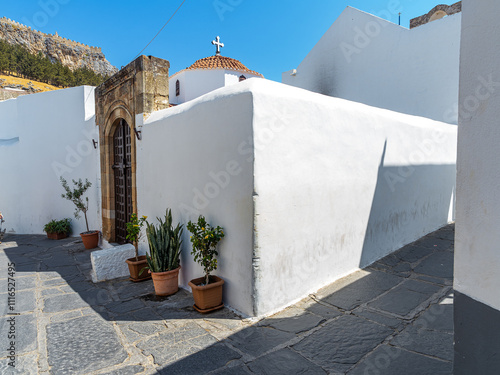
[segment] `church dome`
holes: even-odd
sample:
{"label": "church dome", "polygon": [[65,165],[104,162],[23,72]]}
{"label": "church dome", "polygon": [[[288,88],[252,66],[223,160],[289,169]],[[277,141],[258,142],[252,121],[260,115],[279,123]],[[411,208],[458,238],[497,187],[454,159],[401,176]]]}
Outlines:
{"label": "church dome", "polygon": [[[198,60],[190,66],[182,71],[193,70],[204,70],[223,69],[230,70],[247,73],[259,76],[263,78],[263,75],[257,72],[253,71],[249,69],[243,64],[238,60],[223,56],[219,55],[214,55]],[[175,73],[177,74],[181,72]]]}

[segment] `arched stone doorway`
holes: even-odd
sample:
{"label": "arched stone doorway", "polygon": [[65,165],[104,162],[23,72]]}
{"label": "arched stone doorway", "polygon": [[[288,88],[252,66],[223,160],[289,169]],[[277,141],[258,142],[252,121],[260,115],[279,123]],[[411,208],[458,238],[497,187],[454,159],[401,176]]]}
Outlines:
{"label": "arched stone doorway", "polygon": [[150,56],[140,56],[98,87],[95,92],[96,114],[96,123],[99,128],[101,183],[103,238],[110,242],[125,242],[125,225],[129,220],[132,213],[137,213],[136,171],[136,146],[144,119],[152,112],[169,107],[168,92],[168,61]]}
{"label": "arched stone doorway", "polygon": [[109,113],[108,118],[101,134],[101,176],[103,231],[104,238],[111,242],[126,243],[126,224],[129,220],[132,213],[137,212],[136,183],[136,138],[134,132],[133,117],[124,103],[116,103],[115,108]]}

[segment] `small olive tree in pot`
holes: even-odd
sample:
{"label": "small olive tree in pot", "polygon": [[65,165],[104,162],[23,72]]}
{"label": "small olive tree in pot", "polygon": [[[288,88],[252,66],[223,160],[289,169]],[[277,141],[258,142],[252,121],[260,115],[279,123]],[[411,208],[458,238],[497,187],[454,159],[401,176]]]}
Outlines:
{"label": "small olive tree in pot", "polygon": [[147,280],[151,278],[151,274],[147,272],[140,272],[147,267],[147,261],[145,255],[139,256],[138,247],[139,240],[142,236],[142,228],[146,221],[148,216],[142,216],[140,219],[137,214],[133,213],[131,216],[130,220],[126,225],[127,234],[126,239],[134,245],[135,249],[135,257],[127,259],[126,262],[128,266],[130,274],[130,281],[137,282]]}
{"label": "small olive tree in pot", "polygon": [[87,215],[89,204],[89,198],[84,196],[85,192],[93,185],[86,179],[84,183],[80,178],[78,181],[72,180],[74,188],[71,188],[63,177],[60,177],[61,183],[66,193],[61,195],[62,197],[72,202],[75,206],[74,216],[78,219],[80,217],[80,213],[83,213],[85,220],[87,231],[80,233],[83,243],[86,249],[92,249],[98,246],[99,238],[99,231],[95,230],[89,230]]}
{"label": "small olive tree in pot", "polygon": [[195,302],[194,308],[198,311],[204,313],[216,310],[223,307],[222,298],[222,291],[224,280],[210,273],[216,270],[218,265],[216,257],[218,256],[217,245],[224,236],[223,228],[219,226],[213,227],[206,221],[205,217],[200,215],[196,223],[189,221],[187,228],[193,234],[190,238],[192,245],[192,254],[194,258],[204,269],[205,276],[190,281],[189,285],[192,289]]}

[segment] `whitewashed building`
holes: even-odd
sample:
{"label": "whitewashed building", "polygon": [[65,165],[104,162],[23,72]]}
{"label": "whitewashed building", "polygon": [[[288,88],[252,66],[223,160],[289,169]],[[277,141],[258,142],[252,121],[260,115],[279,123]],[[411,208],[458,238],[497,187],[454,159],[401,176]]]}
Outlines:
{"label": "whitewashed building", "polygon": [[[295,69],[284,72],[281,77],[283,83],[327,95],[355,101],[374,106],[408,114],[430,118],[439,121],[456,124],[458,116],[459,53],[460,45],[461,13],[456,13],[440,19],[432,18],[432,13],[428,19],[433,21],[411,29],[406,28],[348,6],[299,65]],[[445,14],[443,10],[435,11],[441,17]]]}
{"label": "whitewashed building", "polygon": [[[224,227],[226,236],[220,244],[218,275],[225,280],[224,303],[248,316],[263,316],[277,311],[353,271],[369,265],[393,251],[444,225],[454,218],[455,162],[456,162],[456,126],[421,117],[385,110],[262,79],[239,80],[240,75],[260,77],[219,55],[202,59],[193,69],[184,70],[184,78],[204,74],[219,79],[206,83],[204,94],[201,91],[189,93],[188,80],[179,88],[185,95],[179,105],[170,108],[169,81],[174,89],[179,75],[168,76],[169,61],[142,55],[96,89],[83,87],[51,92],[0,102],[0,176],[6,176],[7,183],[0,184],[1,206],[9,233],[43,233],[43,225],[50,220],[72,216],[71,204],[60,197],[59,175],[68,179],[88,178],[93,184],[89,212],[91,227],[101,229],[105,241],[114,242],[123,239],[124,225],[132,211],[152,218],[164,215],[166,207],[171,209],[175,219],[185,224],[203,214],[210,223]],[[192,259],[188,232],[185,231],[180,284],[186,288],[189,280],[202,274],[202,269]],[[201,61],[225,64],[224,66],[204,69]],[[84,223],[74,222],[77,235]],[[143,253],[148,248],[144,238],[140,246]],[[124,173],[128,178],[116,178],[116,173]]]}
{"label": "whitewashed building", "polygon": [[235,84],[244,80],[251,78],[264,78],[260,73],[250,70],[238,60],[220,55],[220,48],[225,46],[218,37],[212,42],[216,47],[216,54],[202,59],[198,60],[187,68],[176,73],[170,77],[169,86],[169,93],[170,103],[173,105],[181,104],[220,88]]}

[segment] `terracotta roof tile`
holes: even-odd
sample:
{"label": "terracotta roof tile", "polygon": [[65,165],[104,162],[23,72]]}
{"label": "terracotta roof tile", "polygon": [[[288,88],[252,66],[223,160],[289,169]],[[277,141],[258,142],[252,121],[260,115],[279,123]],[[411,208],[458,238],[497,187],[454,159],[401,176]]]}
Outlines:
{"label": "terracotta roof tile", "polygon": [[245,72],[262,77],[263,79],[263,75],[257,72],[253,71],[249,69],[243,64],[239,61],[228,57],[217,55],[207,57],[196,61],[196,62],[187,68],[178,72],[173,75],[175,75],[183,71],[189,70],[204,69],[224,69]]}

